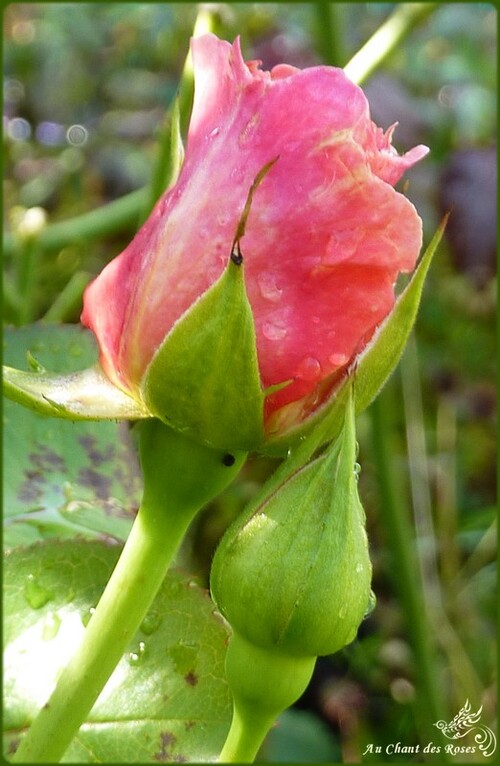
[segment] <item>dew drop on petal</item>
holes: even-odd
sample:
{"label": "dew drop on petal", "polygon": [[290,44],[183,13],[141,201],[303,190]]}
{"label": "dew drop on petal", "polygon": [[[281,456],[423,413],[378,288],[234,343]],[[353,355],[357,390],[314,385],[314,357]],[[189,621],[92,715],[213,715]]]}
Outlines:
{"label": "dew drop on petal", "polygon": [[349,357],[345,354],[341,353],[335,353],[329,356],[329,362],[335,367],[340,367],[345,365],[349,361]]}
{"label": "dew drop on petal", "polygon": [[315,357],[307,356],[302,361],[296,371],[295,377],[301,380],[310,382],[318,380],[321,376],[322,372],[321,364]]}
{"label": "dew drop on petal", "polygon": [[274,341],[281,340],[286,337],[287,333],[286,327],[269,322],[265,322],[262,329],[262,333],[266,339]]}
{"label": "dew drop on petal", "polygon": [[257,281],[262,297],[276,304],[281,299],[282,291],[277,284],[276,275],[269,271],[265,271],[258,274]]}

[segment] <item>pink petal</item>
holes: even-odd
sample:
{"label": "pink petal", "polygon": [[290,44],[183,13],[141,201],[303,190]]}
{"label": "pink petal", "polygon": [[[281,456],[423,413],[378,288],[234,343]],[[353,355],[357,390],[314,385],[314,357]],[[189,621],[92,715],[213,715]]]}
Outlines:
{"label": "pink petal", "polygon": [[421,221],[411,203],[392,187],[404,172],[427,153],[426,147],[416,147],[400,157],[391,146],[392,129],[384,133],[371,122],[364,92],[347,79],[342,70],[323,66],[300,70],[282,64],[269,73],[243,62],[238,40],[232,45],[208,34],[192,42],[196,88],[185,161],[178,184],[159,201],[149,220],[124,252],[108,266],[86,292],[83,322],[93,329],[100,343],[102,363],[108,375],[119,385],[133,392],[162,340],[182,314],[219,277],[227,263],[237,223],[254,178],[264,165],[279,157],[255,193],[245,235],[241,242],[248,294],[254,315],[260,372],[264,388],[291,378],[293,383],[267,400],[267,416],[285,405],[311,395],[324,379],[342,369],[362,348],[394,304],[393,286],[400,272],[413,270],[421,245]]}

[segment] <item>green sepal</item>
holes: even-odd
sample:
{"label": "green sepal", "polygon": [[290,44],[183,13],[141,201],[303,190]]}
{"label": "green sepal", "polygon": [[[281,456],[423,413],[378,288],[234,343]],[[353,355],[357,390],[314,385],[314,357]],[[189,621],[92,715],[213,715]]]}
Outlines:
{"label": "green sepal", "polygon": [[180,112],[180,103],[178,95],[173,106],[171,121],[170,144],[170,165],[166,188],[170,189],[177,183],[184,160],[185,153],[184,148],[181,131]]}
{"label": "green sepal", "polygon": [[325,404],[304,422],[282,434],[273,435],[272,430],[267,434],[264,449],[267,454],[275,455],[286,454],[288,450],[304,441],[305,437],[311,435],[310,446],[306,447],[307,456],[302,462],[306,462],[318,446],[335,437],[342,427],[344,407],[353,374],[356,382],[356,414],[360,413],[371,403],[392,373],[398,364],[416,319],[425,279],[435,253],[445,230],[447,217],[445,217],[428,246],[411,280],[396,301],[392,311],[380,326],[370,342],[354,362],[350,372],[333,393]]}
{"label": "green sepal", "polygon": [[41,372],[26,372],[7,366],[3,366],[3,389],[6,397],[40,414],[73,420],[133,420],[146,418],[152,416],[143,405],[113,385],[101,369],[99,364],[84,370],[65,374]]}
{"label": "green sepal", "polygon": [[365,515],[359,499],[355,466],[356,449],[353,399],[350,386],[345,409],[344,425],[339,437],[322,455],[294,474],[259,504],[237,520],[224,536],[213,560],[210,588],[218,608],[237,633],[256,646],[297,656],[315,656],[331,654],[353,640],[370,603],[371,566],[365,529]]}
{"label": "green sepal", "polygon": [[195,439],[215,448],[249,450],[259,446],[263,439],[263,413],[264,397],[259,374],[253,318],[244,283],[244,265],[231,257],[225,270],[217,282],[208,289],[176,323],[155,354],[142,381],[142,395],[147,408],[163,422]]}

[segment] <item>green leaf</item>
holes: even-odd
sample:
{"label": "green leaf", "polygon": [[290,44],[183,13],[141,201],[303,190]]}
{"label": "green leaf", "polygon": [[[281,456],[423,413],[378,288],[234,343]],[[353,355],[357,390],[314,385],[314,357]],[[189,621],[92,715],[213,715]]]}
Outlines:
{"label": "green leaf", "polygon": [[278,720],[276,726],[270,731],[262,748],[261,748],[259,761],[274,762],[292,764],[331,763],[341,763],[341,753],[340,748],[328,726],[316,716],[307,711],[290,708],[283,713]]}
{"label": "green leaf", "polygon": [[[6,546],[30,543],[48,536],[107,535],[120,540],[126,539],[139,503],[142,480],[127,424],[82,422],[72,423],[66,420],[45,417],[5,400],[3,413],[4,439],[4,512],[6,520],[4,538]],[[22,366],[28,350],[34,360],[30,366],[41,365],[57,371],[68,367],[68,360],[74,359],[83,365],[91,363],[96,353],[92,335],[76,326],[36,326],[5,330],[4,357],[10,364]]]}
{"label": "green leaf", "polygon": [[[133,420],[151,416],[142,405],[113,385],[102,371],[97,362],[97,349],[92,333],[79,326],[58,326],[48,327],[41,324],[23,328],[6,328],[6,342],[13,344],[12,337],[18,338],[19,345],[15,350],[15,362],[12,358],[8,364],[18,367],[29,366],[30,372],[8,366],[3,367],[3,389],[6,397],[41,414],[71,420],[109,420],[124,419]],[[44,365],[40,365],[36,355],[41,349],[48,359]],[[56,353],[56,358],[51,362],[51,353]],[[62,356],[63,345],[67,357]],[[75,366],[81,368],[76,371],[70,369]],[[8,361],[10,357],[6,354],[4,358]]]}
{"label": "green leaf", "polygon": [[[63,760],[67,762],[194,762],[214,760],[221,748],[230,722],[231,704],[223,670],[227,632],[205,591],[178,574],[170,573],[145,620]],[[6,751],[11,752],[17,746],[20,735],[46,700],[58,673],[71,654],[118,558],[120,547],[85,541],[47,542],[11,552],[6,558],[4,574],[5,593],[4,668]]]}
{"label": "green leaf", "polygon": [[143,398],[150,411],[157,417],[172,427],[215,448],[249,450],[260,444],[263,438],[263,395],[258,368],[253,318],[244,283],[244,266],[231,258],[227,267],[220,278],[182,317],[167,336],[150,363],[142,384]]}
{"label": "green leaf", "polygon": [[3,366],[3,388],[5,396],[28,408],[45,415],[72,420],[105,420],[126,419],[131,420],[150,417],[149,413],[135,400],[124,393],[110,382],[99,366],[96,365],[85,370],[58,375],[44,372],[29,373],[7,366]]}
{"label": "green leaf", "polygon": [[[434,235],[408,285],[396,301],[394,308],[378,329],[369,344],[357,358],[352,369],[324,406],[318,409],[312,417],[284,436],[271,437],[266,440],[265,452],[272,455],[286,453],[291,444],[297,446],[309,435],[308,443],[296,450],[297,467],[306,462],[318,446],[336,437],[342,427],[344,409],[348,394],[350,380],[354,378],[355,386],[356,414],[362,412],[374,399],[398,364],[416,319],[425,279],[433,257],[444,233],[447,218],[445,218]],[[301,451],[308,455],[304,460],[300,456]]]}

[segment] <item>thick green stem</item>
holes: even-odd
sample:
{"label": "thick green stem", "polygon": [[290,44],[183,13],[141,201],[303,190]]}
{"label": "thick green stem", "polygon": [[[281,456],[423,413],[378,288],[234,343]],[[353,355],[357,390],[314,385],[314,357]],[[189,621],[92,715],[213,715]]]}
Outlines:
{"label": "thick green stem", "polygon": [[267,734],[280,714],[297,700],[305,690],[310,680],[316,661],[315,657],[297,657],[253,645],[235,633],[231,638],[226,658],[226,672],[227,680],[233,696],[233,717],[229,733],[219,758],[220,763],[252,763],[256,756]]}
{"label": "thick green stem", "polygon": [[190,523],[197,511],[229,484],[243,464],[245,454],[229,455],[194,443],[154,419],[140,424],[141,456],[145,486],[142,504],[121,556],[86,630],[85,636],[72,659],[61,675],[53,693],[36,718],[13,759],[16,763],[47,763],[59,761],[87,716],[148,611]]}
{"label": "thick green stem", "polygon": [[233,707],[233,716],[230,730],[219,759],[223,763],[253,763],[266,736],[275,722],[275,716],[271,715],[259,714],[258,710],[253,711],[243,710],[235,703]]}

